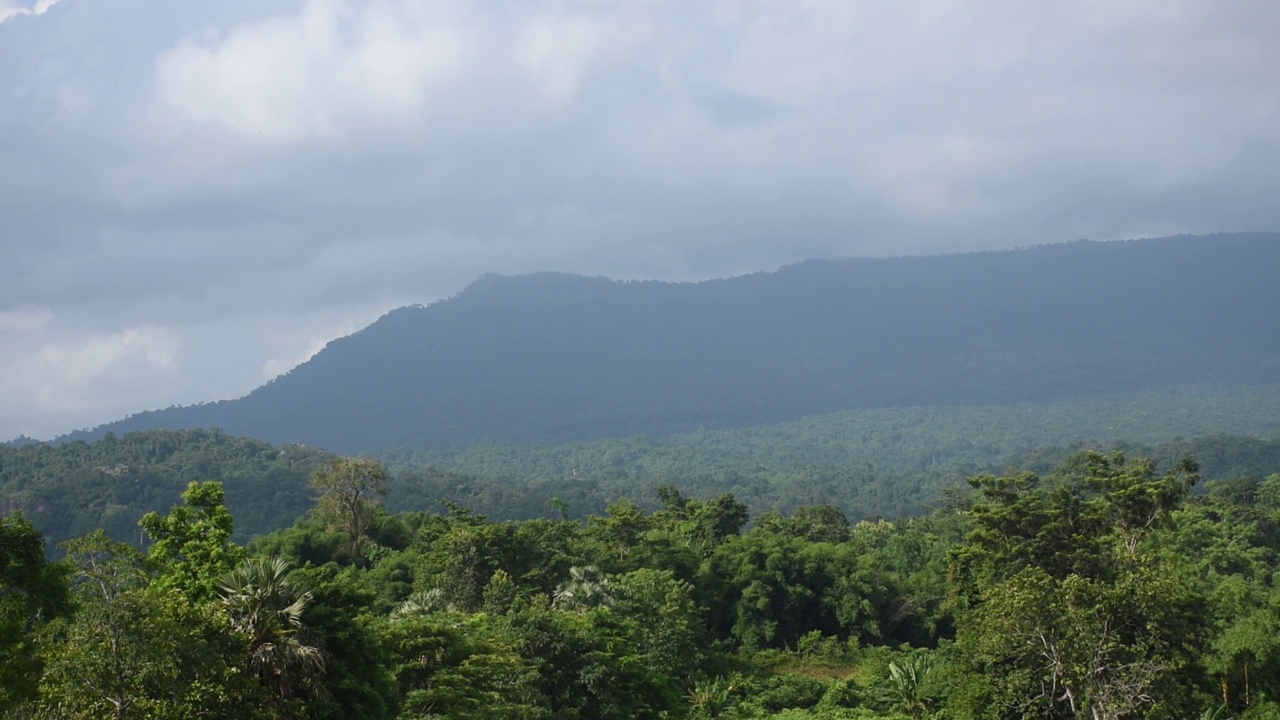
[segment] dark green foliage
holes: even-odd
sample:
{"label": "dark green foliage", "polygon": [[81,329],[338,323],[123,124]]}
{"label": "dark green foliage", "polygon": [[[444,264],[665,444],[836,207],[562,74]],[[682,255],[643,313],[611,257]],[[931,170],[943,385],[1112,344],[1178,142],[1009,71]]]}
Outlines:
{"label": "dark green foliage", "polygon": [[202,615],[177,594],[160,594],[130,588],[109,599],[85,598],[72,620],[52,626],[44,639],[49,649],[49,665],[41,691],[43,703],[57,709],[50,715],[63,718],[101,718],[190,717],[202,712],[229,718],[262,718],[257,710],[263,699],[232,670],[222,653],[228,642],[213,618]]}
{"label": "dark green foliage", "polygon": [[662,655],[648,655],[645,650],[658,650],[650,642],[652,635],[641,631],[640,624],[653,618],[629,618],[607,607],[578,612],[558,611],[543,603],[534,603],[505,617],[506,632],[521,655],[531,659],[539,680],[538,689],[552,718],[657,718],[680,702],[681,686],[669,669],[654,671]]}
{"label": "dark green foliage", "polygon": [[772,532],[800,538],[813,542],[845,542],[849,537],[849,523],[843,512],[837,507],[829,505],[803,506],[796,509],[789,518],[784,518],[776,512],[767,514],[757,519],[758,525]]}
{"label": "dark green foliage", "polygon": [[851,521],[838,506],[819,503],[755,516],[730,492],[699,499],[665,483],[656,488],[652,511],[623,498],[584,522],[561,518],[498,521],[446,501],[444,515],[365,508],[358,555],[348,528],[329,532],[317,517],[239,547],[231,543],[232,524],[217,483],[192,484],[180,505],[144,521],[154,540],[147,554],[98,532],[66,543],[65,565],[48,565],[33,529],[20,519],[5,520],[6,583],[29,589],[32,573],[49,581],[54,601],[66,567],[73,577],[71,614],[44,623],[45,614],[69,610],[5,590],[28,613],[7,637],[25,649],[25,661],[4,665],[8,710],[13,717],[448,718],[770,718],[774,719],[1069,718],[1163,720],[1217,712],[1219,717],[1266,717],[1280,696],[1280,597],[1273,582],[1280,543],[1280,476],[1220,479],[1195,496],[1196,462],[1159,463],[1129,454],[1084,452],[1041,474],[977,475],[925,517]]}
{"label": "dark green foliage", "polygon": [[[386,453],[382,457],[395,474],[387,500],[390,510],[421,509],[442,498],[503,520],[558,515],[546,507],[550,498],[567,498],[570,517],[602,515],[613,501],[626,496],[647,512],[664,507],[655,488],[674,481],[690,497],[701,499],[731,493],[758,515],[771,510],[787,514],[802,506],[832,505],[853,522],[867,518],[912,516],[937,503],[944,490],[963,485],[965,477],[983,473],[998,475],[1010,467],[1024,467],[1046,475],[1085,447],[1095,446],[1084,428],[1107,432],[1103,426],[1085,424],[1073,413],[1090,411],[1090,406],[1078,406],[1061,424],[1041,429],[1036,435],[1057,443],[1078,437],[1073,446],[1027,450],[1026,419],[1040,408],[963,408],[926,418],[923,411],[885,411],[878,417],[839,415],[819,417],[769,428],[699,433],[660,440],[624,439],[550,447],[485,446],[454,452]],[[1245,475],[1264,476],[1280,463],[1280,441],[1232,436],[1210,436],[1141,446],[1119,442],[1132,456],[1150,456],[1166,467],[1191,454],[1197,458],[1204,479],[1221,480]],[[1198,405],[1189,397],[1170,408],[1149,399],[1104,405],[1112,415],[1102,422],[1124,427],[1151,414],[1189,413]],[[947,455],[930,450],[938,436],[953,437],[966,448],[961,454]],[[1242,396],[1220,395],[1221,412],[1245,411],[1248,400]],[[901,432],[905,423],[911,431],[888,451],[880,450],[879,440]],[[452,468],[449,472],[418,468],[432,464]],[[809,462],[796,452],[796,447],[808,448]],[[1280,418],[1280,401],[1272,414]]]}
{"label": "dark green foliage", "polygon": [[238,530],[232,539],[238,541],[288,525],[312,507],[306,479],[315,468],[332,457],[328,453],[299,446],[274,447],[261,441],[227,436],[220,431],[192,430],[175,432],[140,432],[118,437],[110,434],[94,443],[32,444],[19,447],[0,447],[0,513],[22,508],[53,545],[101,527],[117,541],[140,543],[138,520],[149,511],[163,511],[175,504],[191,482],[220,481],[226,495],[226,505],[236,519]]}
{"label": "dark green foliage", "polygon": [[[546,503],[560,497],[572,518],[603,514],[610,503],[627,496],[646,512],[663,506],[655,490],[662,482],[677,483],[689,497],[701,500],[731,494],[756,514],[829,504],[854,521],[873,516],[895,517],[918,514],[946,488],[962,485],[964,476],[1022,465],[1045,474],[1073,453],[1066,449],[1024,452],[1027,441],[1012,428],[1026,425],[1027,408],[1013,410],[998,423],[989,409],[936,410],[933,420],[904,411],[884,412],[877,416],[826,416],[771,428],[701,433],[658,441],[627,439],[549,448],[489,446],[452,454],[387,455],[391,474],[385,506],[392,512],[435,510],[441,498],[502,520],[561,516]],[[287,526],[310,510],[315,500],[307,482],[315,468],[329,465],[332,455],[298,446],[275,447],[256,441],[205,431],[151,432],[94,442],[0,448],[0,507],[21,508],[52,544],[101,526],[116,540],[139,543],[145,538],[135,523],[148,511],[162,511],[175,504],[190,482],[219,481],[223,486],[226,506],[236,519],[233,542]],[[1280,441],[1230,436],[1214,436],[1130,449],[1132,455],[1150,455],[1166,465],[1190,453],[1196,456],[1205,479],[1220,480],[1249,475],[1264,477],[1280,464]],[[1231,394],[1181,397],[1171,409],[1150,398],[1134,403],[1076,407],[1056,430],[1044,429],[1038,437],[1071,437],[1079,434],[1079,414],[1099,408],[1133,413],[1131,420],[1113,416],[1104,421],[1121,426],[1149,415],[1188,414],[1194,402],[1215,408],[1210,417],[1247,416],[1258,409],[1256,401]],[[307,535],[289,540],[310,545],[314,552],[294,555],[321,563],[340,554],[351,561],[353,547],[337,548],[343,535],[308,525]],[[402,525],[375,507],[366,530],[375,544],[404,548],[411,536]],[[967,436],[965,453],[947,458],[930,451],[929,437]],[[471,474],[414,469],[421,463],[448,463]],[[879,442],[897,433],[904,438],[882,453]],[[802,447],[821,463],[807,463],[795,448]]]}
{"label": "dark green foliage", "polygon": [[323,521],[315,518],[299,519],[292,527],[256,538],[248,545],[254,552],[267,555],[279,555],[291,558],[300,564],[323,565],[331,561],[350,563],[353,559],[343,536],[339,532],[327,530]]}
{"label": "dark green foliage", "polygon": [[615,577],[610,586],[612,598],[606,618],[639,656],[649,673],[668,689],[675,687],[700,665],[707,650],[707,638],[702,617],[703,611],[694,601],[694,588],[687,582],[677,579],[671,570],[644,568]]}
{"label": "dark green foliage", "polygon": [[67,613],[69,609],[65,566],[50,564],[45,555],[44,538],[20,513],[7,517],[0,517],[0,659],[0,713],[6,712],[15,704],[34,698],[43,666],[33,634],[46,623]]}
{"label": "dark green foliage", "polygon": [[777,711],[792,708],[812,708],[821,701],[827,690],[826,684],[815,678],[799,675],[779,675],[768,678],[757,687],[744,687],[746,694],[753,696],[758,704],[770,711]]}
{"label": "dark green foliage", "polygon": [[353,572],[343,572],[333,565],[320,568],[301,568],[290,573],[289,580],[311,592],[311,601],[302,618],[307,630],[304,640],[322,648],[325,666],[322,683],[323,692],[307,701],[308,717],[329,720],[378,720],[395,717],[398,699],[391,667],[392,657],[378,635],[380,626],[369,611],[378,606],[377,590]]}
{"label": "dark green foliage", "polygon": [[[726,611],[717,629],[749,647],[796,647],[801,636],[813,629],[832,635],[847,634],[837,616],[837,602],[832,602],[836,578],[847,579],[854,574],[857,561],[854,550],[806,543],[800,539],[760,532],[754,532],[721,547],[705,566],[700,582],[713,600],[709,603],[713,608]],[[848,623],[857,624],[859,598],[850,603]]]}
{"label": "dark green foliage", "polygon": [[312,594],[292,582],[287,576],[291,568],[288,562],[278,557],[246,558],[218,579],[218,599],[228,616],[233,631],[244,641],[249,671],[267,691],[267,695],[276,714],[280,714],[285,704],[305,693],[321,695],[321,679],[326,673],[324,654],[310,642],[303,616],[313,600]]}
{"label": "dark green foliage", "polygon": [[448,602],[465,611],[480,609],[486,587],[498,570],[516,580],[526,593],[551,595],[572,566],[580,563],[575,546],[579,543],[577,525],[566,521],[535,520],[522,523],[484,523],[470,516],[454,514],[439,522],[424,526],[419,531],[421,562],[418,570],[417,589],[440,589]]}

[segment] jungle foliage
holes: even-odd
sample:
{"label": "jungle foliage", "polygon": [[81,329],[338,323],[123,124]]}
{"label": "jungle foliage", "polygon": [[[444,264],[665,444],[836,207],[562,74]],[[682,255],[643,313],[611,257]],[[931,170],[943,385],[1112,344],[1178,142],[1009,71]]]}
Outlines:
{"label": "jungle foliage", "polygon": [[[1280,441],[1237,435],[1172,439],[1176,434],[1215,421],[1234,429],[1265,427],[1265,418],[1280,417],[1280,393],[1275,398],[1277,415],[1268,415],[1268,396],[1214,393],[1029,407],[890,410],[814,417],[770,427],[702,432],[662,439],[627,438],[554,446],[482,446],[455,452],[395,451],[377,456],[388,474],[360,491],[381,496],[390,511],[446,511],[441,499],[501,520],[602,514],[609,504],[625,496],[650,512],[659,508],[658,485],[677,485],[691,497],[705,499],[731,492],[755,514],[820,504],[833,505],[853,519],[921,515],[949,488],[962,487],[966,476],[1020,467],[1046,473],[1081,447],[1114,447],[1169,463],[1189,454],[1197,457],[1206,480],[1265,475],[1280,465]],[[216,480],[222,484],[226,507],[236,519],[235,542],[288,526],[305,514],[326,490],[315,485],[315,471],[332,467],[338,456],[299,445],[276,446],[215,431],[145,431],[96,441],[0,447],[0,514],[20,510],[49,540],[50,546],[102,527],[112,539],[141,546],[140,518],[169,507],[190,482]],[[1104,423],[1116,428],[1145,427],[1145,437],[1165,440],[1148,444],[1109,442]],[[362,525],[369,520],[339,509],[341,493],[330,492],[322,502],[331,523],[344,517]],[[1200,405],[1198,425],[1185,421],[1194,402]],[[1092,426],[1081,422],[1090,413],[1096,415]]]}
{"label": "jungle foliage", "polygon": [[65,559],[48,561],[38,532],[19,514],[2,521],[0,636],[8,658],[0,677],[0,715],[13,718],[182,717],[267,718],[1097,718],[1274,717],[1280,710],[1280,592],[1274,583],[1280,539],[1280,474],[1203,482],[1194,458],[1165,463],[1124,453],[1074,452],[1051,470],[973,475],[929,514],[892,521],[852,521],[837,507],[821,504],[755,515],[731,492],[699,499],[662,484],[652,511],[624,498],[581,520],[559,517],[498,521],[451,502],[446,513],[389,513],[376,489],[379,469],[367,460],[335,459],[318,466],[314,488],[360,488],[337,510],[323,500],[293,526],[238,544],[220,483],[192,483],[171,511],[144,518],[145,552],[99,531],[63,543]]}

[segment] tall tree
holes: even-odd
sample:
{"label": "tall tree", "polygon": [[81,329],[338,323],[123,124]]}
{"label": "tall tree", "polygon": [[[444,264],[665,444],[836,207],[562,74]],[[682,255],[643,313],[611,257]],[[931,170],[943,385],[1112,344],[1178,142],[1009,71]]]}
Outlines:
{"label": "tall tree", "polygon": [[363,557],[365,548],[369,541],[368,531],[373,521],[375,508],[387,491],[388,475],[382,465],[376,461],[362,458],[338,457],[313,472],[309,486],[318,494],[315,514],[329,526],[344,533],[350,541],[352,554],[358,558]]}

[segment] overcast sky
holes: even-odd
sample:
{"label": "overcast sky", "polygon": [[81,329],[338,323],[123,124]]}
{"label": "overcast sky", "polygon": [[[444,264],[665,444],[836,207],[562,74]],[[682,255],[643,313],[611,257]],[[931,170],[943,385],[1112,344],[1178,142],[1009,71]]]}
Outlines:
{"label": "overcast sky", "polygon": [[565,271],[625,278],[695,279],[769,269],[807,257],[913,254],[1197,232],[1280,229],[1280,4],[1273,0],[831,1],[311,1],[0,0],[0,441],[25,433],[42,439],[147,409],[240,396],[393,307],[451,296],[483,272]]}

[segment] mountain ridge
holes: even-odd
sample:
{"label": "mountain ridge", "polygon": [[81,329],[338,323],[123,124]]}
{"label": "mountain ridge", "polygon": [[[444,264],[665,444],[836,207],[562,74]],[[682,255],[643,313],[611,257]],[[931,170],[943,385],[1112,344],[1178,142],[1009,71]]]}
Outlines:
{"label": "mountain ridge", "polygon": [[1249,233],[1108,242],[1084,241],[980,253],[802,261],[773,271],[698,282],[623,281],[550,272],[515,276],[483,275],[455,296],[428,305],[396,308],[356,333],[332,341],[311,359],[239,399],[142,413],[59,439],[85,438],[149,428],[220,427],[230,433],[357,453],[399,446],[444,447],[490,442],[554,442],[770,423],[814,413],[869,407],[1050,401],[1177,384],[1266,384],[1280,382],[1280,340],[1269,316],[1280,300],[1272,275],[1280,265],[1280,233]]}

